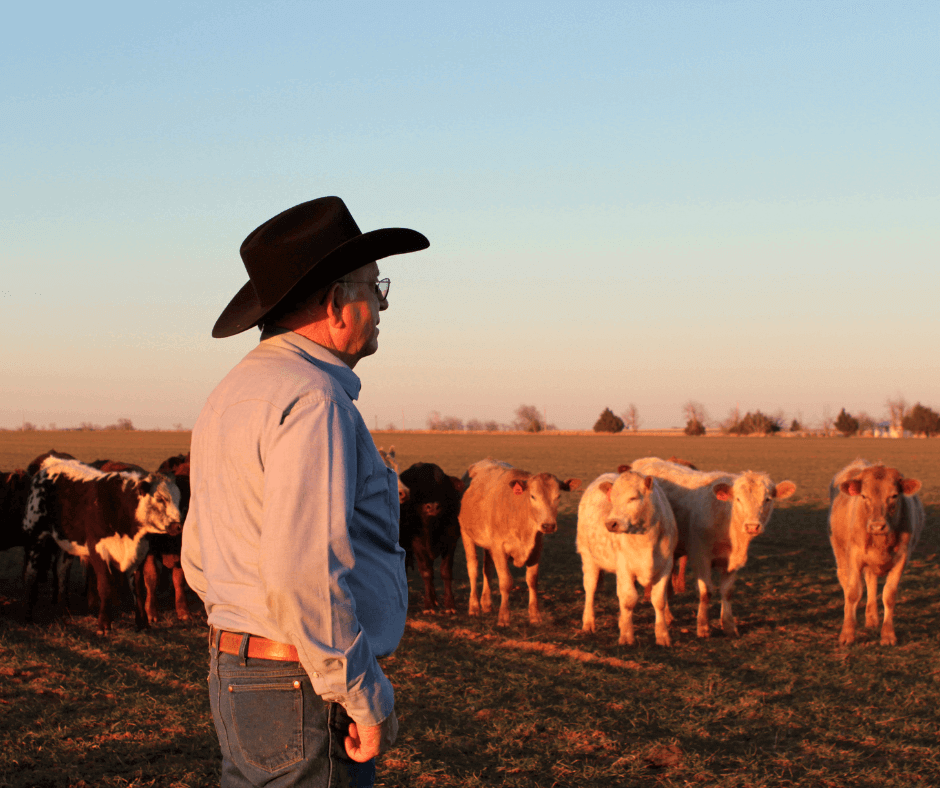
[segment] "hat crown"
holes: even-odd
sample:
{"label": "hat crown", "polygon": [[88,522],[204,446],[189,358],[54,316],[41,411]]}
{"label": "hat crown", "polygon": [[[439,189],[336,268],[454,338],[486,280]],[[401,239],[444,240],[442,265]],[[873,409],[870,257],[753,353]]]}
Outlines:
{"label": "hat crown", "polygon": [[[272,218],[251,232],[241,245],[240,254],[261,307],[273,307],[289,288],[298,282],[320,260],[346,242],[362,234],[351,214],[342,199],[333,196],[315,199],[293,207]],[[277,272],[273,277],[272,266]]]}

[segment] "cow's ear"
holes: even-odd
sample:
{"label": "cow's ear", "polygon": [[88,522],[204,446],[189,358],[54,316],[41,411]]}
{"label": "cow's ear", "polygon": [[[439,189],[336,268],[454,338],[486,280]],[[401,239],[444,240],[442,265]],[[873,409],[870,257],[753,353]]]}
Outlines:
{"label": "cow's ear", "polygon": [[912,496],[919,492],[922,485],[919,480],[910,478],[903,478],[899,484],[899,491],[908,496]]}
{"label": "cow's ear", "polygon": [[630,464],[622,464],[617,467],[617,473],[620,474],[627,472],[631,470]]}
{"label": "cow's ear", "polygon": [[780,500],[788,498],[794,494],[796,490],[796,485],[792,482],[788,480],[778,483],[775,487],[772,496],[775,499]]}
{"label": "cow's ear", "polygon": [[512,490],[515,495],[521,495],[525,492],[527,485],[526,481],[520,480],[513,480],[510,484]]}
{"label": "cow's ear", "polygon": [[861,487],[862,489],[861,481],[857,479],[851,479],[840,484],[840,490],[844,493],[850,496],[857,496],[861,494]]}
{"label": "cow's ear", "polygon": [[465,488],[463,481],[457,477],[450,476],[448,477],[457,493],[461,494],[464,492]]}
{"label": "cow's ear", "polygon": [[581,480],[576,478],[571,478],[564,481],[560,482],[560,488],[565,491],[570,491],[578,488],[581,484]]}
{"label": "cow's ear", "polygon": [[718,500],[725,501],[731,500],[733,496],[732,490],[732,486],[726,483],[718,483],[713,488],[715,496]]}
{"label": "cow's ear", "polygon": [[602,491],[606,496],[609,501],[612,487],[612,483],[608,481],[604,481],[598,485],[598,489]]}
{"label": "cow's ear", "polygon": [[653,477],[651,476],[646,476],[644,479],[644,484],[647,490],[651,490],[653,482]]}

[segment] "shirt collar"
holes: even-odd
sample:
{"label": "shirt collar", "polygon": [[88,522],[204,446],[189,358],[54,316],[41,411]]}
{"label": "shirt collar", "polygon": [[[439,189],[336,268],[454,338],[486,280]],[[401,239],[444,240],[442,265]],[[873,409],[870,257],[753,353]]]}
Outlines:
{"label": "shirt collar", "polygon": [[361,381],[355,372],[326,348],[296,333],[280,327],[265,327],[261,335],[261,341],[280,346],[305,358],[307,361],[331,376],[341,385],[352,401],[357,400],[361,387]]}

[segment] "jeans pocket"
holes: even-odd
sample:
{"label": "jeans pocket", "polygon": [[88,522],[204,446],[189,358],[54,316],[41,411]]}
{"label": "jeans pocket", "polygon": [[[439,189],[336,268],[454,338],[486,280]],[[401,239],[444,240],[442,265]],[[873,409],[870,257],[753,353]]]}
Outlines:
{"label": "jeans pocket", "polygon": [[234,683],[229,685],[232,721],[242,757],[250,764],[266,772],[275,772],[303,759],[303,698],[301,688],[294,683]]}

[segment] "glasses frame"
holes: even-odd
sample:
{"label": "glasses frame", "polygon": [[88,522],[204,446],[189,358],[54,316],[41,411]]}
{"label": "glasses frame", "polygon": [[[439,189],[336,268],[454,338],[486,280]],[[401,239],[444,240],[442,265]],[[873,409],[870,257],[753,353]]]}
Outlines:
{"label": "glasses frame", "polygon": [[[380,302],[387,300],[388,293],[390,288],[390,278],[385,277],[377,281],[351,280],[338,280],[332,284],[344,283],[347,284],[368,284],[373,286],[375,294]],[[325,303],[328,293],[323,296],[320,302],[321,304]]]}

